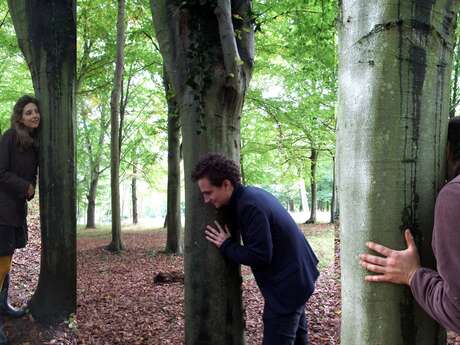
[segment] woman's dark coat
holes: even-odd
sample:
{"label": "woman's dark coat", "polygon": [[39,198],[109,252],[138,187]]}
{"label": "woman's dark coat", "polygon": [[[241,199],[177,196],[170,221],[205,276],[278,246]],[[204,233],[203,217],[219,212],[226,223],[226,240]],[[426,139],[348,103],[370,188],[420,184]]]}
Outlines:
{"label": "woman's dark coat", "polygon": [[21,227],[26,226],[27,206],[27,191],[31,183],[35,188],[38,163],[38,156],[36,148],[33,145],[24,150],[19,147],[15,129],[9,129],[1,136],[0,143],[0,225],[4,225],[16,227]]}

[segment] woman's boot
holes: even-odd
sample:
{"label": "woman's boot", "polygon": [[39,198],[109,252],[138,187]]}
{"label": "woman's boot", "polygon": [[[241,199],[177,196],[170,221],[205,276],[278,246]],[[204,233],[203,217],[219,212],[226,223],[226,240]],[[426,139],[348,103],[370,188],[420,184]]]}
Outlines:
{"label": "woman's boot", "polygon": [[[24,316],[26,312],[24,307],[19,309],[14,307],[10,305],[8,301],[9,280],[9,274],[7,274],[4,279],[3,286],[0,292],[0,312],[6,315],[13,317],[20,317]],[[2,344],[0,340],[0,345]]]}

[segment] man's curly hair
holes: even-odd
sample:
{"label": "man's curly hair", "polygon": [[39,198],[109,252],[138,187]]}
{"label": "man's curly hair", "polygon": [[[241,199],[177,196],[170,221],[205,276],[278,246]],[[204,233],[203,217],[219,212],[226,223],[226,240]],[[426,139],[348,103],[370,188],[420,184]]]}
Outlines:
{"label": "man's curly hair", "polygon": [[223,181],[227,179],[231,182],[233,186],[241,182],[241,177],[239,167],[234,161],[220,154],[207,154],[199,160],[192,172],[192,180],[195,182],[203,178],[208,178],[211,184],[218,187],[222,186]]}

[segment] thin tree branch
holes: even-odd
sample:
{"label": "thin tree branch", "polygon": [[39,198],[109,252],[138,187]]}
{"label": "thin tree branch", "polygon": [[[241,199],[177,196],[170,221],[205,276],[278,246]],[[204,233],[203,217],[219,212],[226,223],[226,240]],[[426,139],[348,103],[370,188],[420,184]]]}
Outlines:
{"label": "thin tree branch", "polygon": [[226,71],[227,83],[230,85],[240,94],[243,90],[241,71],[240,65],[243,64],[238,51],[232,19],[231,0],[218,0],[215,10],[215,14],[217,18],[219,28],[219,32],[224,61],[225,71]]}
{"label": "thin tree branch", "polygon": [[9,9],[8,9],[5,15],[0,24],[0,28],[2,28],[5,23],[7,18],[9,14]]}

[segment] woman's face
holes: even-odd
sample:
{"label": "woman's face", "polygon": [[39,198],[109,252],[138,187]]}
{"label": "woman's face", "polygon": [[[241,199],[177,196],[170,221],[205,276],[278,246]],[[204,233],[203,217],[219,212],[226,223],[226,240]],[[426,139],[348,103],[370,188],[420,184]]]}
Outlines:
{"label": "woman's face", "polygon": [[23,109],[22,116],[20,122],[26,127],[30,129],[35,129],[39,127],[40,121],[40,114],[37,105],[33,103],[27,103]]}

